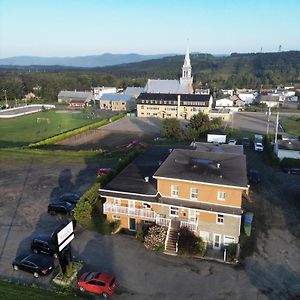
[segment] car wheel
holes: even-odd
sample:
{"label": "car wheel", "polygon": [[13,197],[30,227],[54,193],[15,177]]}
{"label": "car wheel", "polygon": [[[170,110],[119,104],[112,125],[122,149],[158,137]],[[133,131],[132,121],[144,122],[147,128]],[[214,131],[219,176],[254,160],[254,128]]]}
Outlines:
{"label": "car wheel", "polygon": [[49,214],[52,216],[56,215],[56,212],[52,210],[48,212],[50,213]]}
{"label": "car wheel", "polygon": [[36,279],[37,278],[39,277],[39,274],[36,272],[34,272],[33,275]]}
{"label": "car wheel", "polygon": [[108,298],[110,296],[108,294],[104,292],[103,294],[102,292],[102,296],[105,298]]}
{"label": "car wheel", "polygon": [[85,290],[85,288],[81,286],[80,285],[79,290],[82,292],[86,291]]}
{"label": "car wheel", "polygon": [[17,271],[19,270],[18,266],[17,265],[13,265],[13,269]]}

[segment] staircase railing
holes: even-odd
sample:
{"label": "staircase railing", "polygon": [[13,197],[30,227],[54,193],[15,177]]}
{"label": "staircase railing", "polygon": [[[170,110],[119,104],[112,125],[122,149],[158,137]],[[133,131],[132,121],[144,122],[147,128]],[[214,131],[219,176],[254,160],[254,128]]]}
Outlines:
{"label": "staircase railing", "polygon": [[168,241],[171,228],[171,222],[169,222],[167,233],[165,241],[165,250],[167,250],[167,245]]}

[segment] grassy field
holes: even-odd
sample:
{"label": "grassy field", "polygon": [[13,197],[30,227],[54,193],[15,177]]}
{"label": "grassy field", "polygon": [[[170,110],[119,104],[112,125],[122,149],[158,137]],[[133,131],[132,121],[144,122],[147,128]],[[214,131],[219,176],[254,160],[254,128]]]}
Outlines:
{"label": "grassy field", "polygon": [[[47,112],[42,112],[30,115],[19,117],[12,119],[0,119],[0,147],[18,147],[27,145],[55,135],[64,132],[92,123],[101,119],[101,117],[94,120],[89,117],[89,115],[81,113],[63,112],[49,111]],[[108,117],[103,115],[102,119]]]}
{"label": "grassy field", "polygon": [[34,300],[41,299],[45,300],[49,299],[50,300],[54,299],[61,300],[82,299],[82,298],[71,295],[65,295],[42,289],[35,287],[31,287],[13,283],[4,281],[0,281],[0,288],[1,294],[3,298],[0,297],[1,299],[12,300],[24,299],[29,300]]}
{"label": "grassy field", "polygon": [[286,119],[282,120],[281,123],[281,124],[286,132],[289,134],[296,136],[300,136],[300,118],[299,116],[297,117],[293,117]]}

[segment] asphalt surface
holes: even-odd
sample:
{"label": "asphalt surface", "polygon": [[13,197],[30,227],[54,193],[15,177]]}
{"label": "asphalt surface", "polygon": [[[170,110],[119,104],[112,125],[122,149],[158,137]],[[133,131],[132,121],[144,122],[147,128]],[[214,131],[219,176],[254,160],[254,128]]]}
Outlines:
{"label": "asphalt surface", "polygon": [[[78,230],[72,245],[74,257],[85,262],[84,270],[105,271],[115,274],[120,285],[114,299],[258,299],[296,299],[300,294],[300,231],[299,222],[300,176],[285,174],[268,166],[262,153],[257,153],[247,148],[247,159],[249,167],[258,169],[262,175],[262,184],[253,187],[251,194],[252,201],[247,208],[255,213],[253,238],[242,243],[243,262],[237,267],[191,258],[169,256],[147,250],[135,238],[123,235],[103,236],[95,232]],[[13,271],[11,263],[16,255],[29,252],[30,242],[33,236],[42,233],[51,233],[61,221],[59,216],[52,217],[47,214],[47,206],[50,200],[67,191],[72,191],[82,194],[93,182],[99,165],[92,163],[80,163],[61,161],[54,158],[52,162],[46,163],[38,159],[14,161],[0,159],[0,189],[3,195],[0,200],[0,277],[27,283],[34,283],[48,288],[52,275],[37,280],[30,274],[20,271]],[[106,166],[103,161],[100,166]]]}

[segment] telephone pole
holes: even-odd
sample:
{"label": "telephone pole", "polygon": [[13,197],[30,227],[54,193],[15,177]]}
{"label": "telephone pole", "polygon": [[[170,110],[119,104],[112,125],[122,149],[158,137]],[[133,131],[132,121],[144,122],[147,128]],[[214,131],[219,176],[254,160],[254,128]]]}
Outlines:
{"label": "telephone pole", "polygon": [[269,131],[269,125],[271,112],[271,108],[269,105],[267,115],[268,115],[267,120],[267,132],[266,133],[268,137]]}
{"label": "telephone pole", "polygon": [[7,92],[6,88],[4,91],[5,97],[6,107],[8,107],[7,93]]}
{"label": "telephone pole", "polygon": [[277,110],[276,123],[275,133],[275,137],[274,141],[276,145],[277,142],[278,129],[279,121],[279,99],[278,102]]}

